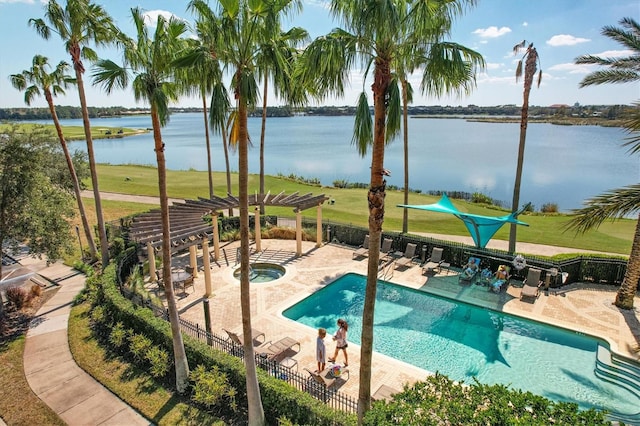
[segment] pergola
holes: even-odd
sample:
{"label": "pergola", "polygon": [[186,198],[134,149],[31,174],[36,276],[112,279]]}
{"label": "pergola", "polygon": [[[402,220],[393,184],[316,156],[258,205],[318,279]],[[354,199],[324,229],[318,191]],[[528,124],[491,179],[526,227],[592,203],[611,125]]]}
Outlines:
{"label": "pergola", "polygon": [[[239,199],[230,195],[225,198],[215,196],[209,199],[186,200],[169,206],[171,252],[190,249],[190,263],[194,271],[194,277],[198,276],[197,261],[197,246],[201,244],[203,251],[203,261],[205,276],[206,298],[211,294],[211,286],[209,241],[213,239],[213,252],[211,256],[216,262],[220,256],[220,245],[217,219],[219,212],[239,207]],[[255,194],[248,197],[248,206],[255,206],[255,243],[257,251],[261,251],[260,218],[259,205],[283,207],[292,207],[296,215],[296,256],[302,256],[302,211],[313,207],[317,207],[317,247],[322,244],[322,204],[329,198],[323,194],[314,196],[310,193],[301,196],[297,192],[288,195],[282,192],[276,195],[266,194]],[[162,220],[160,208],[135,216],[131,225],[129,235],[132,240],[146,246],[151,278],[154,282],[156,278],[155,263],[155,253],[162,245]],[[209,216],[211,220],[211,224],[206,220]]]}

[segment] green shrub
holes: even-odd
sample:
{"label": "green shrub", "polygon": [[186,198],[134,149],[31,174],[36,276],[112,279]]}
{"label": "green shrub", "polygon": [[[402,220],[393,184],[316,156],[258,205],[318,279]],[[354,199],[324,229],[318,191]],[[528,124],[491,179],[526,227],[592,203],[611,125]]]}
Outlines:
{"label": "green shrub", "polygon": [[210,367],[209,372],[203,365],[199,365],[190,373],[190,379],[192,383],[192,393],[191,400],[210,409],[225,403],[235,411],[237,407],[235,399],[236,391],[230,386],[226,375],[220,372],[216,366]]}
{"label": "green shrub", "polygon": [[146,360],[150,363],[150,368],[149,373],[155,378],[161,378],[165,376],[169,370],[170,366],[169,353],[161,348],[156,347],[152,347],[146,354]]}
{"label": "green shrub", "polygon": [[541,208],[541,212],[546,213],[558,213],[558,207],[557,203],[544,203]]}
{"label": "green shrub", "polygon": [[128,333],[125,329],[122,322],[117,322],[114,327],[113,327],[109,336],[109,343],[115,348],[120,350],[124,347],[127,342]]}
{"label": "green shrub", "polygon": [[474,203],[488,204],[492,204],[492,198],[482,193],[478,192],[474,192],[471,196],[471,202]]}
{"label": "green shrub", "polygon": [[148,351],[152,348],[152,341],[143,334],[133,334],[129,340],[129,349],[135,360],[139,362],[146,360],[146,356]]}
{"label": "green shrub", "polygon": [[91,317],[92,326],[97,326],[101,325],[105,322],[107,317],[106,314],[104,307],[100,306],[95,306],[91,311],[90,315]]}

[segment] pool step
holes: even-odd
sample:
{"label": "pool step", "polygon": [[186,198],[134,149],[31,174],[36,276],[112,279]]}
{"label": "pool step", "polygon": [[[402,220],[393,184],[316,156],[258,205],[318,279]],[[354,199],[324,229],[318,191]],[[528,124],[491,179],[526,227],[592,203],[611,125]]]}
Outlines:
{"label": "pool step", "polygon": [[[640,399],[640,365],[633,361],[612,353],[605,346],[598,345],[596,360],[595,376],[601,379],[613,383],[626,389]],[[614,420],[632,424],[640,424],[640,412],[629,415],[618,413],[610,413],[609,417]]]}

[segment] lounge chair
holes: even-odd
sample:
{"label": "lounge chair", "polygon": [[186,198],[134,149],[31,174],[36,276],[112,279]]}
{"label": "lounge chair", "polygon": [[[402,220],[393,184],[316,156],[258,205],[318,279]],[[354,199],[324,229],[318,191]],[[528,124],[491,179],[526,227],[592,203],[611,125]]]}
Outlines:
{"label": "lounge chair", "polygon": [[405,250],[404,254],[399,258],[395,260],[396,268],[401,267],[408,268],[413,266],[413,259],[415,258],[417,245],[413,243],[408,243]]}
{"label": "lounge chair", "polygon": [[[306,368],[305,369],[311,376],[315,382],[322,385],[326,389],[328,389],[335,384],[338,378],[332,376],[331,373],[333,367],[331,365],[321,372],[315,372],[310,370]],[[341,367],[341,373],[340,378],[344,378],[345,373],[347,378],[342,380],[349,380],[349,371],[348,367]]]}
{"label": "lounge chair", "polygon": [[363,244],[357,249],[353,252],[353,259],[360,257],[366,257],[368,256],[369,248],[369,235],[367,234],[364,239]]}
{"label": "lounge chair", "polygon": [[[271,359],[275,359],[281,356],[289,350],[293,350],[296,353],[300,351],[300,342],[290,337],[285,337],[275,342],[268,341],[255,349],[256,353],[263,355]],[[297,350],[292,349],[297,345]]]}
{"label": "lounge chair", "polygon": [[541,270],[534,268],[529,268],[528,272],[527,277],[523,282],[523,287],[521,291],[520,299],[523,300],[523,298],[533,298],[534,300],[538,297],[541,284],[540,278],[541,274]]}
{"label": "lounge chair", "polygon": [[441,265],[443,261],[442,257],[443,253],[443,248],[434,247],[432,250],[431,257],[427,259],[423,267],[422,272],[424,274],[434,271],[436,268],[441,269]]}
{"label": "lounge chair", "polygon": [[[498,270],[495,275],[495,277],[489,284],[489,289],[494,292],[497,293],[501,292],[508,284],[511,276],[510,273],[510,267],[507,265],[500,265]],[[500,268],[504,268],[506,273],[504,278],[498,278],[498,273]]]}
{"label": "lounge chair", "polygon": [[[480,271],[480,266],[481,260],[476,257],[469,257],[467,264],[463,268],[458,278],[459,282],[470,283],[474,281],[477,277]],[[474,269],[472,265],[476,265]]]}
{"label": "lounge chair", "polygon": [[380,251],[381,255],[380,258],[380,262],[385,262],[391,260],[392,254],[392,250],[391,252],[392,247],[393,239],[389,238],[385,238],[382,243]]}
{"label": "lounge chair", "polygon": [[[244,346],[244,339],[242,333],[237,333],[233,332],[223,329],[227,334],[232,342],[240,346]],[[256,329],[252,329],[251,334],[254,345],[256,345],[256,343],[260,344],[264,343],[265,337],[265,333]],[[260,342],[260,338],[263,340]]]}

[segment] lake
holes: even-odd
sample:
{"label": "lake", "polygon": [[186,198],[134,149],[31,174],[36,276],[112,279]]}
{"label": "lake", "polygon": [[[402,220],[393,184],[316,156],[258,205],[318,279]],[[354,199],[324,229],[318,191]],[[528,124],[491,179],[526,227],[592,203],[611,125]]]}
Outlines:
{"label": "lake", "polygon": [[[640,176],[638,156],[630,156],[621,145],[628,136],[623,129],[592,126],[564,126],[530,123],[528,127],[520,199],[522,204],[531,201],[537,210],[545,203],[556,203],[562,212],[581,207],[583,200],[608,190],[637,183]],[[519,135],[519,123],[488,123],[468,122],[463,119],[429,119],[409,118],[409,158],[410,188],[424,191],[435,190],[481,192],[510,206],[516,170]],[[325,185],[331,185],[334,180],[346,180],[350,182],[369,182],[370,154],[361,159],[351,141],[354,117],[297,116],[267,119],[265,146],[265,166],[267,175],[293,174],[307,178],[318,178]],[[176,113],[162,132],[166,148],[167,168],[177,170],[207,170],[203,118],[201,113]],[[94,140],[96,161],[102,163],[156,165],[152,133],[124,138]],[[403,187],[403,145],[401,137],[388,144],[385,155],[385,167],[393,173],[387,179],[388,184]],[[92,120],[92,126],[142,128],[151,128],[150,115]],[[259,173],[260,118],[249,118],[249,131],[253,146],[249,152],[249,173]],[[220,135],[211,135],[213,170],[223,171],[225,166]],[[72,142],[69,147],[86,151],[85,142]],[[82,125],[81,120],[62,120],[62,125]],[[237,154],[231,154],[231,169],[237,171]]]}

